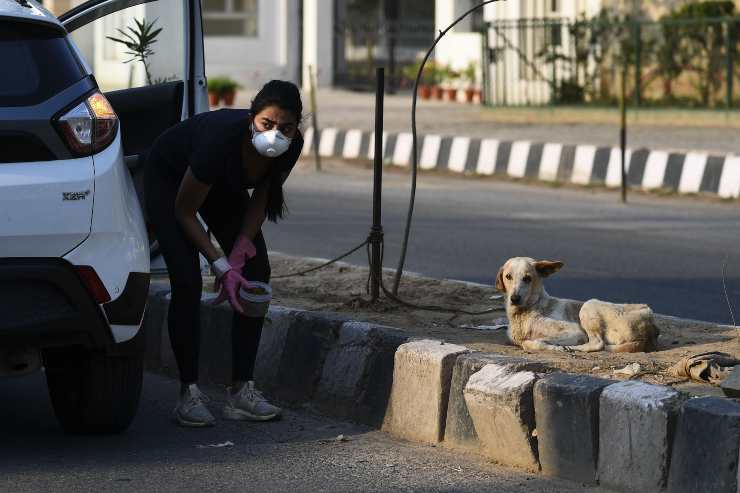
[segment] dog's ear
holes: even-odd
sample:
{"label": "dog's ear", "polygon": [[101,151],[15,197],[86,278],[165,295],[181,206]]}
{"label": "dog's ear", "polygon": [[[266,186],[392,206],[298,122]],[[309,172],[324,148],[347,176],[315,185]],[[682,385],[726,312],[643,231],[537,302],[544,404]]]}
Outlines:
{"label": "dog's ear", "polygon": [[537,261],[533,264],[536,270],[541,277],[547,277],[559,271],[563,267],[564,263],[559,261],[548,261],[544,260],[542,261]]}
{"label": "dog's ear", "polygon": [[506,292],[506,288],[505,286],[503,277],[504,273],[504,266],[502,266],[499,270],[496,278],[496,282],[495,286],[498,291],[502,292]]}

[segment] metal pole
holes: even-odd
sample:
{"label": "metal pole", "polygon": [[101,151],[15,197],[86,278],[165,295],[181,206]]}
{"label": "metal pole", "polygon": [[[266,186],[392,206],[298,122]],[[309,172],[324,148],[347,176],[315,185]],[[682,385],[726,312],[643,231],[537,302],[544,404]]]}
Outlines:
{"label": "metal pole", "polygon": [[380,280],[382,275],[381,252],[381,246],[383,238],[383,233],[381,211],[383,160],[383,120],[385,75],[383,67],[377,67],[376,73],[375,131],[374,158],[373,201],[373,222],[370,236],[371,256],[371,301],[375,302],[379,298],[380,290]]}
{"label": "metal pole", "polygon": [[620,109],[621,122],[620,123],[620,138],[621,160],[621,199],[623,203],[627,203],[627,183],[626,160],[626,142],[627,138],[626,105],[627,79],[628,74],[627,69],[627,62],[625,58],[623,62],[621,82]]}
{"label": "metal pole", "polygon": [[313,65],[309,65],[309,76],[310,98],[313,132],[312,144],[314,149],[316,171],[321,171],[321,160],[319,152],[319,138],[320,132],[317,120],[316,87],[316,83],[314,75]]}
{"label": "metal pole", "polygon": [[733,105],[734,66],[734,46],[731,29],[731,25],[728,20],[725,25],[726,67],[726,103],[727,109],[731,109]]}

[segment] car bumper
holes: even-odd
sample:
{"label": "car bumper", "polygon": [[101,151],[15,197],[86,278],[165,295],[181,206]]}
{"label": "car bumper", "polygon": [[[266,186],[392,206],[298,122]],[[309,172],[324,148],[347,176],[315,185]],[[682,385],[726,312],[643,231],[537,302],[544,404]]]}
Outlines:
{"label": "car bumper", "polygon": [[14,343],[44,348],[59,346],[80,345],[95,349],[114,349],[122,345],[116,343],[111,324],[106,318],[107,313],[124,321],[138,320],[135,324],[137,334],[145,307],[149,281],[148,274],[132,274],[123,294],[116,300],[101,306],[95,302],[72,264],[65,260],[54,258],[1,258],[0,263],[0,309],[3,315],[0,319],[0,339],[4,344]]}

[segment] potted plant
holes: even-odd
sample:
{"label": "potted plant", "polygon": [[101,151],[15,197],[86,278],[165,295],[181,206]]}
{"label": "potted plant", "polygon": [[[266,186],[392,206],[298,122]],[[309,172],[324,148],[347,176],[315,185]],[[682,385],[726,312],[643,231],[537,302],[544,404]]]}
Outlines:
{"label": "potted plant", "polygon": [[[430,75],[430,70],[429,65],[426,65],[419,82],[418,89],[418,94],[421,99],[426,100],[430,99],[431,95],[431,87],[432,79]],[[404,81],[413,87],[420,67],[421,67],[421,61],[418,61],[412,65],[405,66],[402,71]]]}
{"label": "potted plant", "polygon": [[431,99],[441,100],[443,99],[444,93],[440,85],[443,79],[443,69],[440,65],[435,62],[431,62],[428,64],[429,68],[429,74],[431,86]]}
{"label": "potted plant", "polygon": [[226,106],[233,106],[236,93],[237,89],[241,87],[236,81],[230,78],[225,77],[222,83],[221,96]]}
{"label": "potted plant", "polygon": [[209,103],[211,107],[217,106],[221,98],[223,82],[223,78],[219,77],[214,77],[208,79],[207,87],[208,86]]}
{"label": "potted plant", "polygon": [[470,62],[464,71],[463,75],[468,84],[465,90],[465,98],[466,102],[471,103],[473,102],[476,95],[480,91],[477,88],[477,68],[475,62]]}
{"label": "potted plant", "polygon": [[459,72],[455,71],[455,70],[448,66],[442,69],[442,74],[446,99],[450,101],[457,101],[457,96],[458,90],[455,85],[460,76]]}

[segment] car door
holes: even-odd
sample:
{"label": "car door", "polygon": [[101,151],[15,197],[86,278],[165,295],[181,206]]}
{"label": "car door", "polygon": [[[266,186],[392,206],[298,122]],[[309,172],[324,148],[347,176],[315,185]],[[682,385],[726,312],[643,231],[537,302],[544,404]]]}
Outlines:
{"label": "car door", "polygon": [[[90,0],[59,16],[95,79],[115,110],[120,120],[124,154],[142,203],[142,167],[145,156],[155,139],[168,128],[183,120],[209,109],[205,73],[200,0]],[[138,51],[134,45],[144,46]]]}

